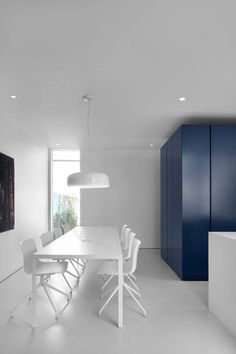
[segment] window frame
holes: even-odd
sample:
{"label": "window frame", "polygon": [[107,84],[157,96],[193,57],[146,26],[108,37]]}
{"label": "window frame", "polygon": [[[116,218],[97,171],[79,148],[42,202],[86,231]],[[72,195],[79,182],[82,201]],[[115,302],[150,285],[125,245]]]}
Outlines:
{"label": "window frame", "polygon": [[[71,151],[76,150],[80,152],[82,151],[78,148],[49,148],[48,151],[48,203],[49,207],[48,218],[48,228],[51,232],[53,229],[53,152],[56,151]],[[80,163],[81,159],[77,159],[79,160],[63,160],[66,161],[76,161]]]}

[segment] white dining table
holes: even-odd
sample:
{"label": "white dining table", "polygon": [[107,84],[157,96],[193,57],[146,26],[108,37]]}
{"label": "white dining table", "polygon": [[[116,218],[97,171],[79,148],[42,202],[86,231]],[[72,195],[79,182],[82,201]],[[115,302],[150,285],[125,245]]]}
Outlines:
{"label": "white dining table", "polygon": [[118,260],[118,284],[119,288],[118,293],[118,327],[123,328],[123,263],[122,252],[119,239],[119,232],[117,227],[99,227],[85,226],[83,227],[77,227],[71,230],[45,247],[40,249],[34,254],[33,261],[32,284],[32,326],[37,327],[36,314],[36,276],[35,272],[37,259],[69,259],[78,258],[110,260]]}

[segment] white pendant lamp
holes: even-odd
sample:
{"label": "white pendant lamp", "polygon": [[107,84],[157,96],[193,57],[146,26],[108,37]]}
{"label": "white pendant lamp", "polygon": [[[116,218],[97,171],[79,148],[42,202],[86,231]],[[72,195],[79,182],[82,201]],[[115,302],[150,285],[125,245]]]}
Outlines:
{"label": "white pendant lamp", "polygon": [[71,186],[78,186],[81,188],[105,188],[109,187],[109,179],[107,175],[102,173],[92,172],[79,172],[81,173],[77,173],[71,174],[68,178],[68,185]]}
{"label": "white pendant lamp", "polygon": [[[108,188],[109,186],[109,178],[106,174],[97,172],[78,172],[72,174],[68,176],[67,182],[68,186],[77,186],[80,188],[85,188],[89,189],[98,188]],[[90,107],[90,103],[92,100],[92,96],[86,95],[81,98],[88,104],[87,121],[87,127],[88,133],[89,143],[90,145],[90,134],[89,119]]]}

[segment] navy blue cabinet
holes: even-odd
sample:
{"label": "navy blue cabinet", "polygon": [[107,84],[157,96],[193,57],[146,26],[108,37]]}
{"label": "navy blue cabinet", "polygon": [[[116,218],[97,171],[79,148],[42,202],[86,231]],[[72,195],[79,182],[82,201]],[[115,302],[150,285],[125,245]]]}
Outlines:
{"label": "navy blue cabinet", "polygon": [[236,126],[229,125],[227,126],[211,126],[211,202],[211,231],[236,231]]}
{"label": "navy blue cabinet", "polygon": [[210,126],[206,125],[183,125],[176,132],[161,149],[161,241],[162,257],[183,280],[207,280],[208,276],[208,232],[210,228]]}
{"label": "navy blue cabinet", "polygon": [[[168,143],[168,160],[170,161],[169,165],[168,174],[168,216],[168,238],[171,242],[168,244],[168,261],[170,265],[176,272],[180,277],[182,273],[182,224],[181,220],[182,210],[182,185],[181,181],[182,177],[182,167],[181,169],[182,161],[181,151],[182,141],[182,129],[178,129],[172,137]],[[170,246],[170,253],[169,251]]]}
{"label": "navy blue cabinet", "polygon": [[161,212],[161,246],[162,244],[161,251],[161,255],[163,259],[167,262],[168,255],[167,254],[167,247],[168,243],[167,238],[167,190],[167,152],[168,152],[167,148],[167,144],[165,144],[161,149],[161,199],[162,203]]}

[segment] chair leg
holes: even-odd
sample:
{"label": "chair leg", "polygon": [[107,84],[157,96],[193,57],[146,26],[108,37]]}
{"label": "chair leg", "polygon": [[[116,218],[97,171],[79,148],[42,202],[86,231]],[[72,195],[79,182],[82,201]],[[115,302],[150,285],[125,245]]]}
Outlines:
{"label": "chair leg", "polygon": [[[134,289],[129,285],[126,283],[125,283],[130,290],[131,291],[138,296],[139,300],[141,298],[141,294],[137,291],[135,290],[137,289]],[[107,283],[109,283],[109,282],[112,278],[113,277],[115,276],[113,275],[112,275],[107,279]],[[102,288],[102,292],[103,291],[106,285],[106,282]],[[101,299],[105,296],[108,294],[102,294],[101,297]],[[108,295],[110,292],[109,290]],[[113,291],[112,289],[111,293]]]}
{"label": "chair leg", "polygon": [[[77,283],[79,283],[81,274],[77,269],[74,264],[74,262],[78,263],[77,262],[75,259],[71,259],[69,260],[70,262],[77,274],[77,276],[73,275],[76,277],[77,281]],[[82,272],[84,272],[84,267],[83,270]],[[71,275],[74,273],[70,273]]]}
{"label": "chair leg", "polygon": [[76,272],[78,277],[80,276],[80,274],[76,267],[75,266],[72,260],[73,259],[69,259],[69,261],[73,267],[75,271]]}
{"label": "chair leg", "polygon": [[103,311],[110,301],[115,294],[118,290],[119,286],[118,288],[118,285],[109,297],[105,303],[99,311],[99,316],[101,316],[102,311]]}
{"label": "chair leg", "polygon": [[[29,297],[29,301],[31,300],[31,296],[30,295],[32,294],[32,290],[26,294],[18,303],[19,304],[15,305],[11,312],[11,314],[10,318],[13,318],[14,316],[14,314],[16,310],[24,301],[27,297]],[[41,284],[40,282],[38,285],[37,283],[36,290]]]}
{"label": "chair leg", "polygon": [[124,284],[130,289],[128,290],[132,291],[132,293],[136,294],[140,300],[141,296],[142,295],[126,283]]}
{"label": "chair leg", "polygon": [[66,273],[67,273],[73,277],[77,279],[79,278],[74,274],[67,270],[66,269]]}
{"label": "chair leg", "polygon": [[43,282],[42,285],[43,289],[44,289],[47,296],[50,302],[50,303],[54,310],[56,316],[56,320],[58,316],[56,308],[52,300],[46,287],[46,283]]}
{"label": "chair leg", "polygon": [[43,282],[44,286],[49,288],[60,293],[65,296],[66,296],[69,301],[69,297],[68,294],[67,294],[59,289],[55,287],[50,284]]}
{"label": "chair leg", "polygon": [[85,258],[81,258],[81,259],[85,266],[86,267],[87,262],[88,264],[88,259],[84,257]]}
{"label": "chair leg", "polygon": [[[81,265],[85,270],[86,268],[86,267],[88,260],[85,258],[79,258],[78,260],[77,258],[77,263]],[[82,263],[83,264],[80,263],[81,261]]]}
{"label": "chair leg", "polygon": [[85,264],[83,263],[84,264],[80,263],[80,260],[74,259],[72,261],[77,264],[81,267],[82,267],[82,272],[84,272],[85,268]]}
{"label": "chair leg", "polygon": [[127,277],[136,290],[138,291],[139,289],[132,279],[128,273],[127,276]]}
{"label": "chair leg", "polygon": [[63,273],[61,274],[64,279],[70,290],[70,294],[72,294],[72,288],[69,283],[65,275]]}
{"label": "chair leg", "polygon": [[145,309],[143,307],[133,294],[125,283],[124,282],[124,286],[131,296],[138,306],[143,312],[144,316],[146,317],[147,314],[146,313]]}
{"label": "chair leg", "polygon": [[103,291],[108,284],[114,276],[112,275],[110,275],[106,281],[104,285],[103,285],[101,290]]}
{"label": "chair leg", "polygon": [[136,279],[136,275],[135,277],[133,273],[132,274],[131,272],[130,277],[134,279],[135,282],[137,278]]}

